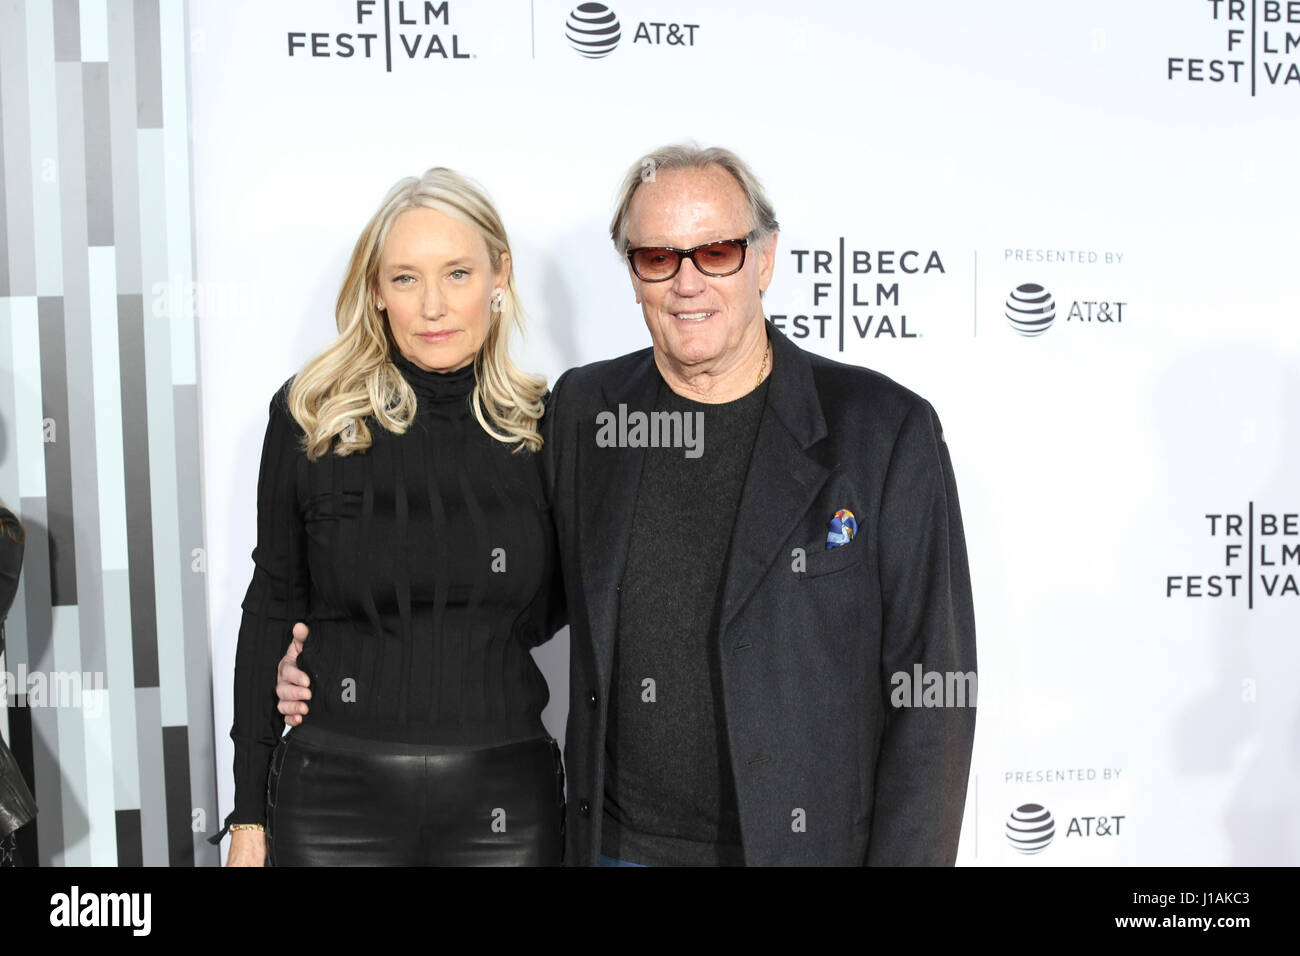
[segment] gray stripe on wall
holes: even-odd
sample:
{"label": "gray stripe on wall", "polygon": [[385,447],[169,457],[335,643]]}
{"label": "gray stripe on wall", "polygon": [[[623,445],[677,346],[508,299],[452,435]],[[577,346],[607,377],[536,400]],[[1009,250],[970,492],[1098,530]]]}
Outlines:
{"label": "gray stripe on wall", "polygon": [[135,665],[132,679],[135,686],[156,686],[157,679],[156,623],[150,470],[150,448],[146,394],[145,348],[141,296],[121,294],[118,298],[119,350],[122,368],[121,385],[123,455],[125,475],[131,618],[131,640]]}
{"label": "gray stripe on wall", "polygon": [[[87,845],[92,866],[115,866],[118,859],[116,840],[116,787],[114,781],[115,756],[112,744],[112,692],[105,687],[106,678],[102,673],[83,676],[83,703],[80,726],[85,741],[87,798],[84,805],[88,823]],[[125,604],[106,586],[106,613],[111,621],[115,610]],[[105,577],[121,576],[122,572],[108,572]]]}
{"label": "gray stripe on wall", "polygon": [[139,809],[118,809],[115,815],[119,867],[143,867],[141,848],[142,821]]}
{"label": "gray stripe on wall", "polygon": [[30,185],[32,199],[36,249],[36,295],[63,295],[63,250],[61,242],[61,224],[60,172],[58,168],[58,126],[53,11],[48,3],[29,3],[27,9],[27,30],[30,161],[33,175]]}
{"label": "gray stripe on wall", "polygon": [[[18,462],[17,411],[17,389],[14,372],[15,361],[0,360],[0,504],[16,512],[21,520],[20,481]],[[25,671],[26,651],[26,602],[17,596],[9,611],[6,624],[0,624],[0,628],[5,628],[7,652],[0,656],[6,670],[17,677],[17,663],[22,660]],[[13,357],[14,338],[13,306],[9,298],[0,296],[0,356]],[[10,711],[6,694],[0,694],[0,735],[6,736],[14,750],[14,730],[25,733],[25,729],[10,721]],[[18,647],[15,638],[22,640],[24,646]]]}
{"label": "gray stripe on wall", "polygon": [[[5,150],[0,147],[0,297],[9,297],[9,276],[8,237],[9,222],[6,199]],[[5,143],[4,106],[4,96],[0,91],[0,145]],[[0,73],[0,84],[4,83],[4,77]],[[4,448],[0,445],[0,455]],[[8,351],[6,344],[4,352]]]}
{"label": "gray stripe on wall", "polygon": [[50,568],[46,509],[47,503],[45,498],[25,497],[20,499],[22,519],[26,533],[26,543],[22,576],[23,593],[26,616],[26,628],[20,633],[15,633],[14,629],[7,631],[7,652],[11,666],[23,663],[30,672],[48,664],[52,658],[52,612],[50,598]]}
{"label": "gray stripe on wall", "polygon": [[54,0],[53,7],[54,40],[55,58],[56,62],[80,62],[80,29],[78,0]]}
{"label": "gray stripe on wall", "polygon": [[193,866],[195,862],[191,809],[193,803],[187,766],[189,753],[187,728],[183,725],[163,727],[164,780],[167,809],[166,831],[168,835],[169,861],[172,866]]}
{"label": "gray stripe on wall", "polygon": [[[12,510],[16,508],[19,495],[19,475],[17,461],[17,437],[15,433],[16,407],[16,395],[12,356],[13,327],[11,316],[11,304],[7,297],[0,296],[0,356],[4,356],[6,360],[0,360],[0,504]],[[20,610],[24,602],[16,599],[12,610]]]}
{"label": "gray stripe on wall", "polygon": [[[39,336],[34,324],[24,320],[34,312],[35,301],[26,298],[20,303],[8,298],[0,298],[0,355],[11,356],[10,362],[0,361],[0,502],[17,513],[21,520],[22,472],[20,461],[19,414],[39,418],[39,395],[32,396],[31,369],[27,369],[21,381],[15,371],[19,362],[31,364],[27,356],[34,352],[39,355]],[[27,602],[19,592],[10,608],[7,620],[5,664],[11,673],[19,662],[25,665],[27,660]],[[48,567],[48,548],[29,545],[40,550]],[[28,434],[39,423],[31,421],[26,429]],[[24,318],[14,319],[21,312]]]}
{"label": "gray stripe on wall", "polygon": [[[182,635],[184,624],[181,589],[182,570],[176,559],[180,546],[178,519],[180,511],[189,504],[182,499],[177,483],[176,430],[172,376],[171,322],[168,316],[159,317],[149,314],[145,320],[145,378],[143,384],[147,391],[151,453],[151,483],[154,567],[154,595],[157,619],[155,634],[156,680],[161,692],[161,715],[164,726],[178,726],[186,720],[185,649]],[[158,200],[160,207],[166,202],[160,194]]]}
{"label": "gray stripe on wall", "polygon": [[103,608],[95,411],[92,385],[94,380],[86,209],[85,152],[83,139],[82,70],[81,63],[56,63],[56,83],[58,103],[64,280],[64,313],[67,380],[67,432],[70,457],[75,466],[71,470],[71,479],[80,624],[81,657],[88,667],[103,671]]}
{"label": "gray stripe on wall", "polygon": [[[43,297],[38,298],[38,318],[40,330],[42,413],[47,429],[45,444],[46,501],[51,589],[51,603],[57,606],[75,604],[77,600],[74,523],[68,419],[67,368],[64,345],[64,302],[60,297]],[[33,548],[29,542],[25,561],[30,561]]]}
{"label": "gray stripe on wall", "polygon": [[156,687],[136,689],[136,728],[139,760],[141,817],[146,822],[142,831],[143,862],[145,866],[168,866],[163,749],[159,691]]}
{"label": "gray stripe on wall", "polygon": [[108,77],[111,151],[113,159],[112,177],[113,217],[117,257],[117,289],[120,294],[141,293],[139,201],[136,131],[137,111],[135,57],[135,30],[132,3],[112,2],[108,11],[108,32],[109,50]]}
{"label": "gray stripe on wall", "polygon": [[[16,512],[21,517],[16,418],[17,396],[12,361],[0,360],[0,504]],[[7,656],[1,657],[11,674],[17,661],[26,659],[25,633],[26,629],[25,601],[16,597],[8,614],[9,628],[25,642],[21,648],[11,645],[14,638],[10,637]],[[13,334],[12,305],[8,298],[0,296],[0,356],[12,357]],[[0,727],[8,727],[6,716],[0,714]],[[5,699],[0,695],[0,710],[5,708]]]}
{"label": "gray stripe on wall", "polygon": [[[78,62],[55,62],[55,77],[59,150],[62,257],[64,264],[63,320],[67,394],[65,442],[69,454],[73,517],[73,541],[55,543],[73,548],[77,579],[76,607],[53,610],[55,667],[64,671],[103,671],[104,614],[102,589],[97,458],[95,450],[96,423],[92,389],[94,372],[87,233],[82,65]],[[90,842],[82,830],[87,828],[88,787],[84,729],[80,711],[58,714],[58,763],[63,776],[64,865],[90,865]]]}
{"label": "gray stripe on wall", "polygon": [[0,7],[0,166],[0,188],[4,193],[0,201],[0,295],[35,295],[35,269],[33,200],[31,193],[31,172],[25,12],[20,4],[7,3]]}
{"label": "gray stripe on wall", "polygon": [[[179,510],[181,579],[185,642],[185,676],[189,756],[190,792],[196,808],[202,808],[209,828],[193,835],[195,861],[199,865],[220,865],[219,848],[208,844],[205,839],[219,828],[221,818],[216,804],[215,749],[211,663],[206,621],[206,550],[203,535],[203,516],[199,507],[184,507]],[[199,435],[200,419],[196,385],[183,385],[174,387],[177,477],[179,488],[200,488],[200,459],[198,445],[194,439]]]}
{"label": "gray stripe on wall", "polygon": [[135,63],[137,79],[138,128],[161,128],[163,123],[159,11],[157,0],[134,0],[135,42]]}
{"label": "gray stripe on wall", "polygon": [[105,572],[106,652],[105,682],[110,691],[112,702],[108,712],[114,770],[113,777],[113,803],[116,810],[138,809],[140,805],[140,785],[138,745],[136,734],[136,696],[132,686],[131,613],[127,570],[109,570]]}
{"label": "gray stripe on wall", "polygon": [[82,64],[83,100],[87,213],[87,243],[92,246],[112,245],[114,241],[113,215],[112,176],[113,163],[110,145],[110,123],[108,67],[104,61]]}
{"label": "gray stripe on wall", "polygon": [[[171,320],[166,313],[155,315],[146,298],[142,300],[144,359],[140,366],[140,387],[145,390],[148,411],[150,488],[155,580],[153,584],[157,624],[172,640],[182,624],[176,569],[164,557],[174,552],[176,514],[181,506],[175,482],[174,426],[170,404],[172,398],[170,348]],[[140,130],[138,141],[141,228],[140,254],[145,290],[167,278],[164,137],[162,129]],[[141,631],[137,635],[136,686],[159,686],[162,651],[157,631]],[[183,719],[184,706],[173,706],[174,697],[169,687],[161,687],[162,721],[173,726]],[[178,648],[172,656],[181,661],[184,652]],[[183,672],[183,665],[177,664],[176,673]],[[183,688],[176,691],[183,701]]]}
{"label": "gray stripe on wall", "polygon": [[[91,864],[88,810],[90,804],[83,718],[80,707],[55,707],[46,705],[56,715],[58,767],[62,777],[63,797],[61,804],[64,832],[63,855],[53,854],[59,865],[86,866]],[[51,669],[55,676],[50,682],[52,704],[60,701],[55,689],[64,680],[83,671],[81,656],[81,639],[77,609],[65,607],[53,609],[52,643],[54,651]]]}

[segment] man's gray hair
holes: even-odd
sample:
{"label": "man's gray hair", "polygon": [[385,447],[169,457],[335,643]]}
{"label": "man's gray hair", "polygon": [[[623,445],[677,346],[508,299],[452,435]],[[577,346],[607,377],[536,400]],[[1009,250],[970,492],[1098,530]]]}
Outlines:
{"label": "man's gray hair", "polygon": [[693,143],[681,143],[662,147],[640,158],[629,170],[621,186],[617,207],[610,225],[611,238],[620,255],[625,254],[629,247],[627,232],[628,216],[634,193],[643,182],[650,181],[660,172],[701,169],[714,165],[720,166],[736,180],[747,200],[751,241],[763,242],[780,228],[772,207],[759,181],[747,164],[733,152],[721,147],[703,148]]}

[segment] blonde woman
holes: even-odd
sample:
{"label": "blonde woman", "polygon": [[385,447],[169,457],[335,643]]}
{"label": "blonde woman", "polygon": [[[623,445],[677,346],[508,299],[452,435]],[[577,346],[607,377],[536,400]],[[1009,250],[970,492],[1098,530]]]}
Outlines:
{"label": "blonde woman", "polygon": [[[498,213],[477,185],[450,170],[437,168],[395,184],[357,241],[337,302],[338,338],[273,396],[261,463],[254,574],[244,602],[235,669],[235,800],[227,865],[557,865],[563,850],[563,782],[559,750],[539,718],[549,691],[528,650],[554,633],[558,584],[555,544],[541,481],[538,424],[544,409],[545,380],[520,372],[507,355],[510,334],[522,325],[508,241]],[[295,621],[309,624],[310,638],[297,662],[313,688],[311,714],[283,738],[275,691],[276,668]]]}

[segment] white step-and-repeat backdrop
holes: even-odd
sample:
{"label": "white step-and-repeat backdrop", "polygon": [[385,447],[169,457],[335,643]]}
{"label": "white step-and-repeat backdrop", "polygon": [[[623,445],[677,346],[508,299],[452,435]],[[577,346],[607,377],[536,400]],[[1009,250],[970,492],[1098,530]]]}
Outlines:
{"label": "white step-and-repeat backdrop", "polygon": [[[777,274],[765,302],[772,320],[805,349],[879,370],[932,400],[943,420],[959,483],[973,574],[981,670],[978,726],[959,862],[966,864],[1296,864],[1300,859],[1300,322],[1295,282],[1300,214],[1300,4],[1251,0],[904,2],[413,0],[195,0],[189,4],[191,126],[204,483],[221,809],[231,806],[230,685],[241,601],[251,573],[257,467],[270,394],[334,334],[333,302],[354,239],[392,182],[438,164],[484,183],[504,215],[531,324],[515,355],[524,367],[547,374],[649,345],[649,337],[606,231],[618,179],[644,151],[684,138],[737,150],[763,178],[781,222]],[[568,641],[561,637],[538,652],[553,691],[546,722],[562,738]],[[1018,852],[1007,837],[1015,819],[1049,816],[1055,836],[1036,854]],[[618,40],[585,57],[569,39],[576,24],[613,17]],[[1052,303],[1046,326],[1021,322],[1017,302]]]}

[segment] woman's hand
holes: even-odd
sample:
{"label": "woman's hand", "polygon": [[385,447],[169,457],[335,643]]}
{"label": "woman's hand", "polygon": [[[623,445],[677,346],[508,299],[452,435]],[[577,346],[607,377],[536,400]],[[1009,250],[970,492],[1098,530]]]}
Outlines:
{"label": "woman's hand", "polygon": [[278,709],[285,717],[285,723],[291,727],[299,726],[309,709],[305,701],[310,699],[311,695],[309,688],[310,680],[306,674],[297,668],[296,661],[308,636],[308,627],[299,621],[293,628],[293,638],[284,656],[278,665],[276,691],[278,699]]}
{"label": "woman's hand", "polygon": [[230,833],[230,847],[226,863],[226,867],[261,867],[266,865],[266,836],[264,832],[256,830],[238,830]]}

